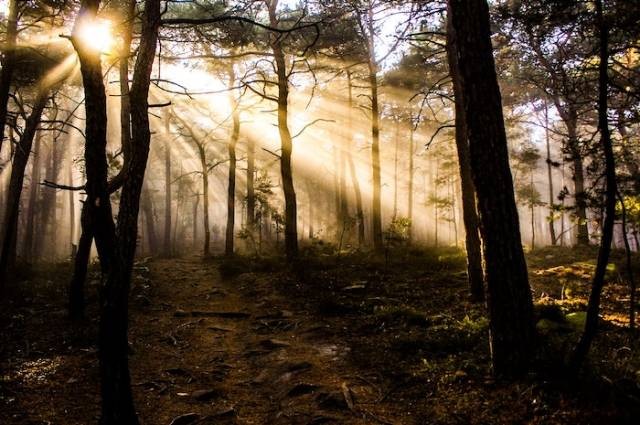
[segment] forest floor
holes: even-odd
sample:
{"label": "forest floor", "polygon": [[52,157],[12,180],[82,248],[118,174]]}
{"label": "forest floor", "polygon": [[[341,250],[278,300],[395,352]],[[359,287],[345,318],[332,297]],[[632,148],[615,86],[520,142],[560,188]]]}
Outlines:
{"label": "forest floor", "polygon": [[[348,424],[631,423],[640,416],[640,345],[638,335],[626,330],[629,292],[619,275],[621,268],[612,265],[604,299],[603,323],[584,376],[572,384],[559,377],[563,368],[552,365],[575,343],[582,322],[595,250],[543,249],[528,258],[539,319],[541,355],[538,372],[516,383],[499,382],[490,377],[485,307],[469,302],[462,254],[455,250],[405,250],[386,260],[363,255],[325,256],[318,252],[291,269],[276,259],[143,259],[136,264],[131,297],[130,360],[135,402],[142,424]],[[96,309],[98,281],[94,273],[89,283],[89,319],[73,325],[66,316],[65,305],[69,263],[35,267],[20,277],[9,290],[0,315],[0,424],[94,424],[99,416],[99,389],[96,344]]]}

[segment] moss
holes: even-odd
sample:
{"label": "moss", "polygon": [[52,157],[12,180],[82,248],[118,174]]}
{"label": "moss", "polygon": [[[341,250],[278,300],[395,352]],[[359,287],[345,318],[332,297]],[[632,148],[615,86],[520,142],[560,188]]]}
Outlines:
{"label": "moss", "polygon": [[579,331],[583,329],[585,325],[587,313],[584,311],[578,311],[580,312],[575,312],[567,314],[566,318],[569,324],[577,331]]}
{"label": "moss", "polygon": [[431,323],[427,317],[426,313],[418,311],[409,307],[403,306],[398,307],[396,306],[389,306],[377,310],[374,315],[379,322],[404,325],[419,326],[429,326]]}

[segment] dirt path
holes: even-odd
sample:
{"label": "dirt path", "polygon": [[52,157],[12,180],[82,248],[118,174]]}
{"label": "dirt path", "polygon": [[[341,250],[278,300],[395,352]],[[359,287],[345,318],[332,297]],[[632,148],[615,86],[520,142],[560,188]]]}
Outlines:
{"label": "dirt path", "polygon": [[148,424],[169,424],[174,417],[191,413],[196,414],[184,418],[184,423],[219,423],[223,421],[246,424],[399,423],[379,416],[380,406],[374,405],[379,395],[366,379],[350,369],[344,357],[349,348],[322,337],[330,325],[319,322],[273,291],[273,283],[251,274],[232,280],[222,280],[214,265],[195,260],[159,261],[150,263],[150,283],[139,282],[134,302],[149,305],[134,313],[131,326],[133,347],[132,366],[134,383],[137,388],[137,406]]}
{"label": "dirt path", "polygon": [[[229,263],[198,258],[142,260],[135,265],[131,297],[130,356],[134,398],[143,425],[236,424],[443,424],[530,423],[534,424],[623,423],[639,416],[635,390],[601,392],[599,381],[572,389],[560,382],[535,379],[518,382],[498,382],[490,375],[486,319],[483,306],[469,302],[462,256],[446,257],[424,254],[408,257],[391,267],[366,257],[354,257],[339,264],[335,257],[309,257],[302,268],[291,269],[277,259],[240,259],[229,270]],[[87,291],[89,306],[85,322],[70,323],[65,308],[70,266],[63,263],[35,268],[16,282],[0,312],[0,424],[25,425],[85,425],[98,423],[100,405],[97,347],[97,273],[90,277]],[[610,324],[601,328],[601,336],[594,347],[595,359],[613,358],[624,369],[637,363],[617,357],[621,347],[637,347],[637,340],[621,327]],[[555,274],[539,274],[533,261],[534,297],[542,299],[563,292]],[[575,282],[576,293],[587,294],[588,285]],[[560,302],[578,305],[585,297],[570,297]],[[545,266],[548,272],[569,261],[559,257],[557,263]],[[232,279],[222,279],[219,270],[234,271]],[[608,290],[623,293],[621,285],[613,285]],[[611,366],[601,372],[614,376]]]}

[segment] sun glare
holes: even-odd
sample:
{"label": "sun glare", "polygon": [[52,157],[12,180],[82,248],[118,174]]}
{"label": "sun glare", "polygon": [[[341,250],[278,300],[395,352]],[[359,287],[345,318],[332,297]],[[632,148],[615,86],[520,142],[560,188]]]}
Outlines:
{"label": "sun glare", "polygon": [[112,31],[112,25],[110,21],[103,19],[98,20],[83,22],[78,29],[77,33],[81,41],[93,50],[104,53],[108,53],[113,47],[115,43],[114,37]]}

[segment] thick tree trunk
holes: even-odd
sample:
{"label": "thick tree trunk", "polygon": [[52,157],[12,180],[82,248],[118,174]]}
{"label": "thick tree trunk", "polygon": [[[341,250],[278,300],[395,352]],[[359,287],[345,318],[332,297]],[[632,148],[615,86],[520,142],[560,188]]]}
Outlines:
{"label": "thick tree trunk", "polygon": [[2,67],[0,71],[0,154],[2,151],[2,147],[4,143],[4,137],[8,113],[8,106],[15,65],[15,49],[18,30],[17,26],[18,20],[18,0],[9,0],[6,33],[6,40],[2,56],[0,60]]}
{"label": "thick tree trunk", "polygon": [[100,354],[103,403],[102,408],[102,424],[138,424],[132,398],[128,362],[128,297],[136,248],[139,206],[150,145],[149,111],[148,98],[151,73],[155,55],[160,17],[160,0],[145,0],[144,13],[139,50],[136,61],[130,94],[131,112],[132,147],[128,173],[122,188],[118,218],[118,226],[116,252],[116,260],[105,287],[101,306],[100,341]]}
{"label": "thick tree trunk", "polygon": [[527,268],[521,242],[518,216],[508,158],[508,153],[501,99],[494,62],[490,34],[489,10],[486,0],[448,0],[448,11],[457,60],[457,73],[463,100],[473,180],[476,189],[480,216],[480,228],[484,246],[485,266],[490,324],[490,345],[494,374],[506,376],[518,376],[527,372],[533,354],[535,331],[534,333],[532,298],[528,281]]}
{"label": "thick tree trunk", "polygon": [[32,110],[27,120],[21,137],[14,155],[6,203],[2,235],[3,235],[2,248],[0,256],[0,291],[8,277],[9,268],[15,255],[17,230],[19,214],[20,199],[23,187],[24,177],[25,171],[39,123],[44,109],[48,100],[48,91],[46,92],[39,92]]}
{"label": "thick tree trunk", "polygon": [[[131,155],[131,136],[129,90],[129,77],[128,72],[135,5],[135,1],[129,0],[126,9],[125,22],[122,32],[123,39],[121,55],[119,62],[119,78],[121,109],[120,113],[121,125],[121,147],[123,155],[123,166],[120,172],[108,184],[108,193],[112,194],[121,188],[124,181]],[[88,210],[89,206],[84,201],[81,213],[81,231],[78,248],[74,262],[74,269],[70,285],[70,298],[69,313],[72,318],[79,319],[84,315],[84,289],[90,256],[91,247],[94,237]],[[101,257],[102,274],[108,273],[107,266]],[[70,195],[72,202],[74,195]],[[70,182],[72,177],[70,173]]]}
{"label": "thick tree trunk", "polygon": [[588,352],[597,330],[600,307],[601,294],[603,289],[606,270],[609,259],[615,221],[615,213],[617,186],[616,180],[615,161],[608,120],[608,70],[609,62],[608,33],[609,29],[604,17],[602,1],[598,0],[596,4],[596,9],[599,33],[599,42],[600,46],[598,111],[598,127],[605,159],[605,175],[606,179],[605,202],[605,214],[597,263],[592,283],[592,288],[588,304],[584,332],[570,359],[570,370],[575,373],[580,369]]}
{"label": "thick tree trunk", "polygon": [[[106,97],[102,73],[100,53],[85,44],[83,40],[75,37],[80,25],[91,25],[96,16],[99,5],[97,0],[83,0],[73,33],[72,40],[79,57],[85,95],[86,129],[85,159],[87,179],[86,186],[87,198],[85,202],[90,228],[95,240],[103,270],[107,272],[107,280],[102,289],[100,310],[101,316],[99,331],[99,351],[102,403],[101,425],[138,424],[131,393],[127,354],[127,304],[130,267],[128,263],[132,240],[135,249],[137,217],[137,204],[133,206],[129,204],[133,197],[125,196],[125,188],[121,199],[118,222],[120,232],[117,246],[115,228],[112,215],[107,178],[106,137],[107,124]],[[132,157],[131,169],[144,175],[145,157],[143,162],[138,160],[134,166]],[[138,183],[141,189],[142,179],[127,175],[126,183],[130,185]],[[136,109],[136,114],[142,114],[147,120],[146,97],[145,102]],[[143,33],[139,57],[145,55],[145,38]],[[145,15],[150,14],[150,6],[147,1]],[[133,220],[133,239],[131,235],[131,220]],[[144,131],[143,127],[136,131]]]}
{"label": "thick tree trunk", "polygon": [[482,255],[480,238],[478,233],[479,221],[476,206],[476,199],[470,163],[470,152],[465,117],[463,95],[459,77],[454,35],[451,26],[451,22],[449,18],[447,34],[447,51],[450,73],[452,78],[455,98],[455,138],[459,167],[463,216],[463,220],[465,228],[465,244],[467,255],[467,271],[471,295],[473,300],[479,302],[484,300],[484,279],[482,267]]}

